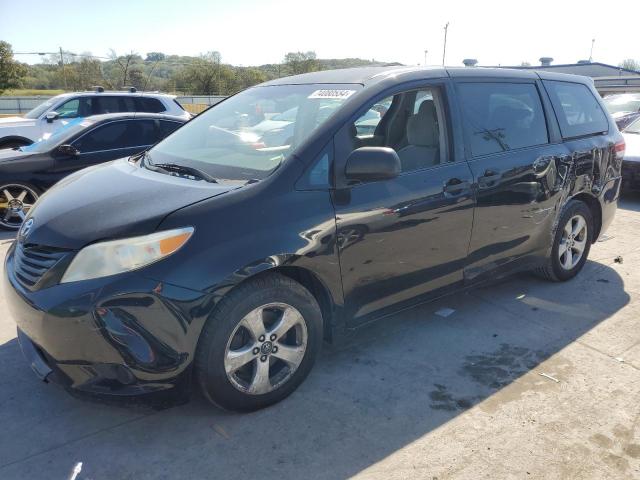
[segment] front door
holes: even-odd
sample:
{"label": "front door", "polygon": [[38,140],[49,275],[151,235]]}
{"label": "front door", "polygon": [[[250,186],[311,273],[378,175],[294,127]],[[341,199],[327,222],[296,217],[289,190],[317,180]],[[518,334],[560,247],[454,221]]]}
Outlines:
{"label": "front door", "polygon": [[146,119],[130,119],[126,120],[118,120],[101,124],[89,131],[81,134],[70,143],[78,151],[77,155],[69,156],[57,156],[54,172],[58,179],[80,169],[113,160],[130,156],[145,150],[156,142],[158,133],[154,120]]}
{"label": "front door", "polygon": [[396,179],[353,185],[344,185],[332,193],[336,213],[337,235],[348,325],[356,325],[417,301],[462,281],[473,218],[472,176],[466,161],[456,162],[447,138],[450,128],[445,87],[434,86],[399,93],[375,103],[361,118],[347,125],[336,136],[336,164],[341,165],[353,149],[365,146],[388,146],[395,149],[401,161],[402,173]]}

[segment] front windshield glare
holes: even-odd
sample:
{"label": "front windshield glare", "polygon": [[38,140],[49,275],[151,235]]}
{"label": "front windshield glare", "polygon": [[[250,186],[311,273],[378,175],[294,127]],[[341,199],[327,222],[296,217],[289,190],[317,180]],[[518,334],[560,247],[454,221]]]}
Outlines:
{"label": "front windshield glare", "polygon": [[156,165],[167,164],[176,164],[198,169],[217,179],[239,180],[262,179],[275,170],[294,149],[308,138],[316,128],[324,122],[353,94],[362,86],[353,84],[339,85],[287,85],[256,87],[247,90],[209,109],[154,147],[149,153],[149,161]]}
{"label": "front windshield glare", "polygon": [[640,96],[620,95],[622,96],[613,96],[604,98],[605,105],[610,114],[618,113],[631,112],[636,112],[640,111]]}
{"label": "front windshield glare", "polygon": [[635,121],[628,126],[622,131],[626,133],[640,134],[640,117],[639,119]]}
{"label": "front windshield glare", "polygon": [[48,101],[39,105],[24,115],[24,118],[33,119],[37,119],[48,109],[52,106],[53,102],[52,101]]}

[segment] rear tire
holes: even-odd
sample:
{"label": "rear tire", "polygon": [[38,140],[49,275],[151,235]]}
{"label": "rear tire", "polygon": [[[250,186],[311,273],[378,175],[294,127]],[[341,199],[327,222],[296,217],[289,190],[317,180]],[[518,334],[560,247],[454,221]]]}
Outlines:
{"label": "rear tire", "polygon": [[581,201],[571,200],[566,206],[560,218],[549,258],[545,264],[537,270],[538,274],[548,280],[557,282],[566,281],[576,276],[586,263],[592,242],[593,234],[593,218],[589,207]]}
{"label": "rear tire", "polygon": [[195,375],[205,397],[213,403],[227,410],[248,411],[260,409],[280,401],[293,392],[304,380],[313,366],[322,342],[322,318],[320,308],[314,297],[300,284],[285,276],[278,274],[265,274],[239,286],[222,299],[206,323],[200,336],[195,358]]}

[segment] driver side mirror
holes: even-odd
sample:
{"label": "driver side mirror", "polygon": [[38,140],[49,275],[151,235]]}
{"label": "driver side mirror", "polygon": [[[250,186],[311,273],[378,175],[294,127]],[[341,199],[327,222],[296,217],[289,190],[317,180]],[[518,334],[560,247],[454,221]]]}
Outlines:
{"label": "driver side mirror", "polygon": [[398,156],[394,149],[387,147],[361,147],[351,152],[347,160],[345,171],[346,178],[351,181],[372,181],[392,179],[398,176],[401,171],[401,164]]}
{"label": "driver side mirror", "polygon": [[81,153],[78,149],[73,146],[69,144],[63,144],[58,147],[58,152],[64,155],[71,156],[77,156]]}
{"label": "driver side mirror", "polygon": [[49,112],[47,112],[47,114],[45,116],[47,123],[51,123],[59,118],[59,114],[57,112],[53,111]]}

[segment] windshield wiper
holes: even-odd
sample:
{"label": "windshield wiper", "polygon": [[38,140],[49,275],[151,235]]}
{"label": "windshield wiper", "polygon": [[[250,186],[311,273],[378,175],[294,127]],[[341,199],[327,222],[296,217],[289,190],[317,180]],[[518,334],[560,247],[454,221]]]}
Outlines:
{"label": "windshield wiper", "polygon": [[219,183],[216,179],[205,172],[192,167],[171,163],[158,164],[150,162],[147,158],[146,166],[152,170],[161,170],[171,175],[192,177],[199,180],[204,180],[210,183]]}

